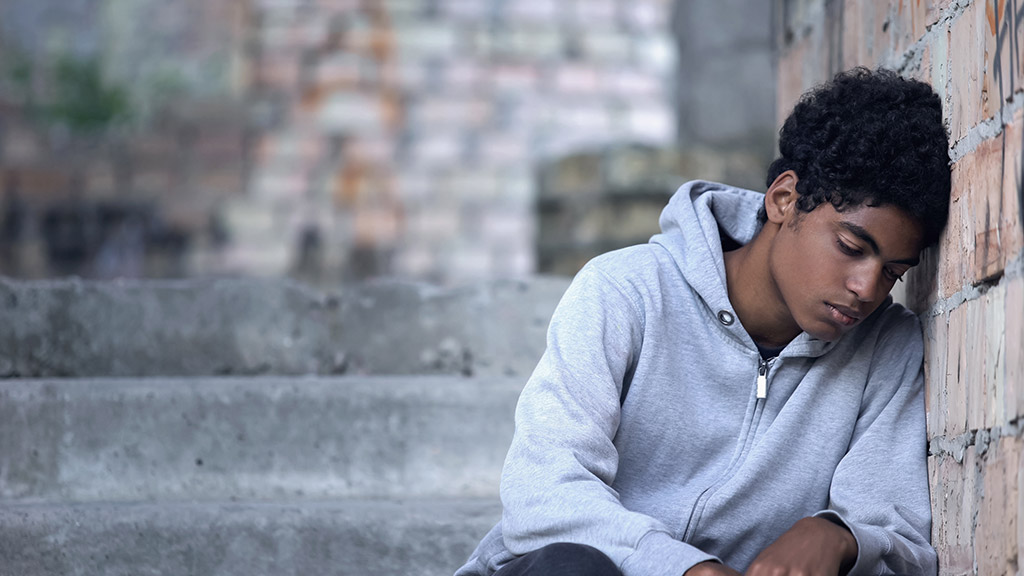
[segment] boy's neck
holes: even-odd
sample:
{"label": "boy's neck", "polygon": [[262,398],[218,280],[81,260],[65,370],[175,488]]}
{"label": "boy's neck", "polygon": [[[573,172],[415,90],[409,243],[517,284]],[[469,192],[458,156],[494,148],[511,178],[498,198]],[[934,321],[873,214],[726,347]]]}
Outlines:
{"label": "boy's neck", "polygon": [[741,323],[755,343],[768,348],[785,346],[802,331],[793,318],[782,298],[771,272],[768,249],[776,226],[769,222],[751,242],[735,250],[724,253],[724,259],[729,299]]}

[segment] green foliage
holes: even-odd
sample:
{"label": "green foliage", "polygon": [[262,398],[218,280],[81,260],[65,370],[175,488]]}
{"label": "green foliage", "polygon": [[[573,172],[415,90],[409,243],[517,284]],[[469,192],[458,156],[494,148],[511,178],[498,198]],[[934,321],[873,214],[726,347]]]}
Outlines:
{"label": "green foliage", "polygon": [[41,123],[51,125],[60,125],[75,133],[97,133],[131,120],[133,111],[129,94],[124,87],[110,83],[104,79],[100,62],[95,58],[78,58],[65,54],[56,56],[44,66],[35,65],[23,55],[9,53],[3,71],[7,85],[13,92],[12,96],[25,107],[27,113]]}
{"label": "green foliage", "polygon": [[94,132],[128,120],[131,114],[128,94],[124,88],[106,83],[103,78],[98,59],[77,60],[66,55],[56,58],[52,73],[52,98],[41,109],[44,117],[64,124],[73,131]]}

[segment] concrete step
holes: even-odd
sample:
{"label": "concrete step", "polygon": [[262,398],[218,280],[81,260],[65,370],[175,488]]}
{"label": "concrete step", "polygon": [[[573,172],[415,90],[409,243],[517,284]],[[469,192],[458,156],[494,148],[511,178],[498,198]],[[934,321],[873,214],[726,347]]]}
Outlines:
{"label": "concrete step", "polygon": [[175,499],[298,499],[372,497],[496,497],[501,466],[514,430],[514,406],[526,378],[468,378],[448,376],[396,377],[295,377],[0,380],[0,500],[30,502],[65,501],[137,501]]}
{"label": "concrete step", "polygon": [[495,501],[452,500],[448,501],[345,501],[286,503],[171,503],[149,504],[98,503],[69,506],[27,505],[0,507],[0,576],[134,576],[156,574],[188,576],[250,576],[260,574],[280,576],[336,575],[341,576],[392,576],[415,574],[422,576],[449,576],[464,562],[480,538],[500,517],[500,505]]}
{"label": "concrete step", "polygon": [[284,280],[204,280],[88,282],[77,280],[35,281],[0,280],[0,377],[191,376],[274,374],[457,374],[486,376],[529,375],[543,351],[547,323],[569,280],[562,278],[535,278],[519,281],[500,281],[449,289],[396,281],[364,284],[326,292]]}

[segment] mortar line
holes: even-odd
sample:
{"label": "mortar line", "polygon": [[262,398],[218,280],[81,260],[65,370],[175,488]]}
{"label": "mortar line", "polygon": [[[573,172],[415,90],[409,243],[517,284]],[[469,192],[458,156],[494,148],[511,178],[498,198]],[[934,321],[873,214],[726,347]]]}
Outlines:
{"label": "mortar line", "polygon": [[[975,150],[981,143],[997,136],[1003,132],[1004,118],[1008,117],[1012,118],[1013,114],[1024,107],[1024,98],[1018,97],[1024,90],[1020,88],[1011,95],[1010,100],[1002,104],[998,113],[974,126],[950,148],[951,165]],[[952,3],[945,9],[936,22],[929,26],[925,33],[900,55],[892,58],[890,64],[894,70],[904,75],[908,70],[920,67],[925,47],[935,35],[949,31],[944,25],[960,17],[973,2],[982,0],[962,0]],[[948,96],[951,76],[947,78],[945,91]]]}
{"label": "mortar line", "polygon": [[999,113],[980,122],[974,126],[950,148],[950,157],[951,163],[955,163],[976,150],[979,145],[996,137],[1003,133],[1006,124],[1013,121],[1013,115],[1024,107],[1024,89],[1018,89],[1007,103],[1000,109]]}
{"label": "mortar line", "polygon": [[979,284],[965,286],[955,293],[943,299],[939,299],[920,316],[925,317],[935,317],[946,313],[956,308],[962,304],[980,298],[991,289],[997,287],[1005,281],[1024,277],[1024,250],[1015,259],[1004,267],[1002,274],[995,283],[983,282]]}
{"label": "mortar line", "polygon": [[994,442],[1007,437],[1019,437],[1024,429],[1024,416],[1018,416],[1002,425],[965,432],[954,437],[944,436],[937,436],[928,440],[928,455],[933,456],[942,456],[946,455],[954,457],[958,462],[962,462],[963,453],[968,447],[973,446],[980,448],[979,457],[988,451],[988,446]]}

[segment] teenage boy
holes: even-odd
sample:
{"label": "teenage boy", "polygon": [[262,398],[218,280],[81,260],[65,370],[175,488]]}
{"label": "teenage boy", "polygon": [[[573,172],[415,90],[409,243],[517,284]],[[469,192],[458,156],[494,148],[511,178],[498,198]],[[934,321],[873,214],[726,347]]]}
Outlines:
{"label": "teenage boy", "polygon": [[930,516],[924,421],[921,329],[914,315],[887,297],[894,284],[917,262],[922,249],[936,243],[947,217],[950,187],[948,148],[939,99],[926,84],[860,68],[841,74],[803,97],[780,131],[780,157],[769,168],[765,194],[699,181],[684,185],[671,199],[650,242],[595,258],[574,279],[551,320],[546,351],[523,392],[516,411],[516,430],[500,482],[504,516],[456,575],[541,576],[633,576],[903,574],[934,574],[937,560],[929,542]]}

